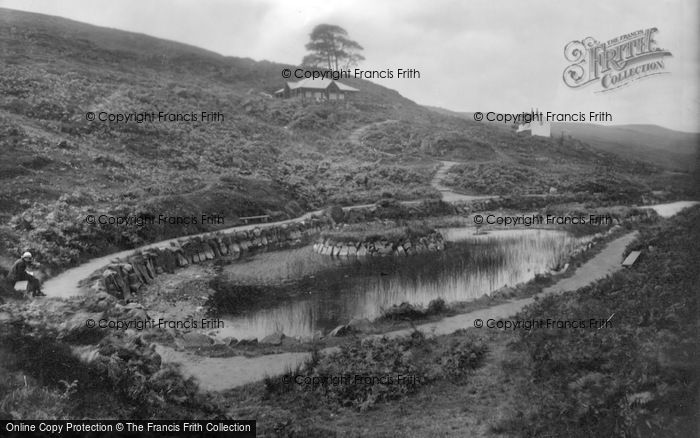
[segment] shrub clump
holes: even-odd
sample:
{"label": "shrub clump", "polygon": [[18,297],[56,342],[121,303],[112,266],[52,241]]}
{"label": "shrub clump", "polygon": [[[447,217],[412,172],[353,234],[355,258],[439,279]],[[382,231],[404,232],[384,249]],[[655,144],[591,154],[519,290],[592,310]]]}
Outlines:
{"label": "shrub clump", "polygon": [[429,316],[436,315],[446,312],[449,309],[443,298],[437,298],[429,302],[427,309],[419,306],[404,302],[399,305],[394,305],[391,307],[383,310],[380,319],[395,321],[404,320],[414,320],[424,318]]}

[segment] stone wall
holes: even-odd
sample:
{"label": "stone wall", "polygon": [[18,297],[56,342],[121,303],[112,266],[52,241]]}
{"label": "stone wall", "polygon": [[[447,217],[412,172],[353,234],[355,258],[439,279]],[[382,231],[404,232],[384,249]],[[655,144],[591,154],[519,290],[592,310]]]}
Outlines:
{"label": "stone wall", "polygon": [[95,292],[105,291],[120,299],[129,300],[143,285],[152,283],[157,275],[165,272],[172,273],[178,268],[223,257],[238,257],[245,252],[262,248],[282,248],[302,243],[305,239],[309,239],[330,226],[330,220],[324,217],[314,217],[307,220],[285,224],[254,228],[248,231],[233,231],[226,233],[219,232],[188,238],[179,239],[168,248],[155,248],[144,250],[124,258],[113,260],[112,263],[91,277],[91,287]]}
{"label": "stone wall", "polygon": [[445,247],[443,236],[438,232],[434,232],[426,236],[413,238],[406,238],[396,242],[392,242],[387,240],[365,241],[358,242],[350,241],[337,241],[332,238],[321,239],[313,245],[314,251],[320,254],[335,257],[365,257],[388,256],[407,256],[431,252],[442,251]]}

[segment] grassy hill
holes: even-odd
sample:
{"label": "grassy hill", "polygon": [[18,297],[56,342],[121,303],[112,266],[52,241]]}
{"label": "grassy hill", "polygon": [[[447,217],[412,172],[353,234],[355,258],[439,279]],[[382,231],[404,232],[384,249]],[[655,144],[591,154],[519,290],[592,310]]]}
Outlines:
{"label": "grassy hill", "polygon": [[[438,158],[465,161],[470,171],[454,174],[452,185],[472,190],[471,177],[490,178],[493,168],[524,169],[529,176],[551,171],[571,179],[589,179],[599,174],[621,175],[643,189],[680,187],[668,179],[653,179],[660,169],[629,160],[621,160],[577,140],[533,139],[491,126],[431,111],[399,95],[396,91],[362,80],[345,81],[360,90],[356,99],[347,105],[297,102],[270,98],[270,94],[284,84],[280,71],[288,65],[219,55],[196,47],[133,33],[93,26],[57,17],[0,9],[0,192],[0,247],[9,258],[26,249],[36,251],[48,264],[62,268],[84,258],[162,238],[234,225],[241,216],[266,214],[284,218],[327,205],[374,202],[381,197],[416,199],[438,195],[429,184]],[[195,216],[205,213],[222,214],[225,224],[165,225],[161,229],[87,225],[84,218],[89,214]],[[216,122],[113,123],[86,120],[86,113],[130,114],[150,111],[173,113],[221,112],[223,120]],[[516,183],[528,192],[541,192],[549,187],[537,178],[525,177]],[[569,184],[571,191],[582,186]]]}
{"label": "grassy hill", "polygon": [[[627,125],[607,126],[588,123],[572,123],[554,122],[551,129],[552,137],[556,139],[562,135],[581,141],[598,150],[614,154],[622,158],[646,162],[671,171],[692,172],[697,169],[700,158],[700,134],[677,131],[655,125],[633,124]],[[440,114],[469,120],[473,120],[473,112],[456,112],[437,107],[425,107]],[[503,123],[483,121],[487,126],[506,131],[511,131],[512,127]]]}
{"label": "grassy hill", "polygon": [[655,163],[670,170],[681,171],[692,171],[697,165],[700,143],[700,134],[675,131],[655,125],[632,125],[604,126],[585,123],[552,123],[552,136],[569,135],[585,142],[598,149],[628,157],[636,157],[641,160]]}

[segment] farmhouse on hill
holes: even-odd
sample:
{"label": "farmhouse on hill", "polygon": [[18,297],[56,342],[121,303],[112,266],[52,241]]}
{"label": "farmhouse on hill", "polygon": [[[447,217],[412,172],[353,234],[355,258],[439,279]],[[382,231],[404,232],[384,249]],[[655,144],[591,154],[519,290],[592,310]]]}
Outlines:
{"label": "farmhouse on hill", "polygon": [[334,80],[325,78],[315,79],[308,78],[297,82],[287,82],[283,88],[275,92],[275,96],[279,98],[299,98],[303,100],[328,101],[346,101],[350,95],[359,91],[359,90]]}

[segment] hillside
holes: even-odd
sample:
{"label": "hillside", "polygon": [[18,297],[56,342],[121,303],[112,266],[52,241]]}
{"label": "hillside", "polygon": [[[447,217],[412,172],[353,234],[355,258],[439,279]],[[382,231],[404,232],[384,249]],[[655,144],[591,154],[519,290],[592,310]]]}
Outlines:
{"label": "hillside", "polygon": [[[454,175],[453,185],[474,191],[468,180],[475,173],[489,179],[493,168],[524,169],[527,175],[516,184],[529,193],[544,193],[551,182],[532,177],[546,172],[575,181],[561,189],[588,190],[576,181],[611,174],[642,191],[661,188],[684,194],[683,186],[662,175],[656,167],[620,159],[577,140],[535,139],[492,126],[437,113],[400,96],[397,92],[363,80],[345,81],[361,91],[349,105],[298,102],[271,98],[269,94],[282,86],[281,70],[288,65],[224,56],[195,47],[138,34],[98,27],[51,16],[0,9],[0,206],[0,247],[9,259],[29,248],[48,264],[59,269],[93,256],[159,239],[235,225],[239,217],[264,214],[282,218],[329,205],[374,202],[380,198],[417,199],[438,195],[429,184],[438,159],[465,161],[470,167],[469,172]],[[178,216],[217,214],[225,217],[222,224],[165,225],[160,227],[96,226],[84,223],[88,214]],[[151,112],[187,114],[222,113],[220,121],[164,121],[123,123],[85,120],[88,113],[125,114]]]}
{"label": "hillside", "polygon": [[700,145],[700,134],[675,131],[654,125],[632,125],[604,126],[585,123],[552,123],[552,136],[569,135],[587,143],[599,149],[626,157],[636,157],[642,160],[655,163],[670,170],[681,171],[691,171],[697,167],[698,153]]}
{"label": "hillside", "polygon": [[[628,125],[607,126],[588,123],[571,123],[553,122],[551,131],[553,139],[563,135],[568,138],[570,136],[598,150],[611,153],[625,159],[638,160],[659,166],[670,171],[693,172],[698,168],[700,141],[700,134],[676,131],[655,125],[632,124]],[[473,120],[473,112],[456,112],[437,107],[425,106],[430,110],[443,115],[469,120]],[[503,123],[483,121],[483,123],[497,129],[509,131],[512,127]]]}

